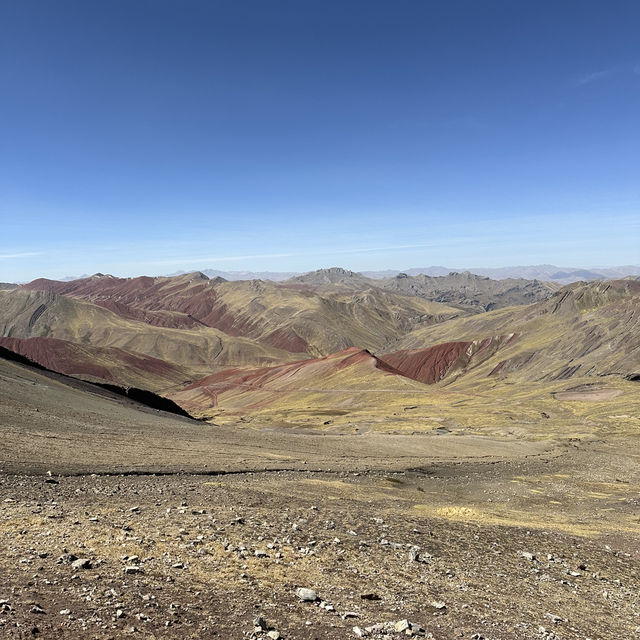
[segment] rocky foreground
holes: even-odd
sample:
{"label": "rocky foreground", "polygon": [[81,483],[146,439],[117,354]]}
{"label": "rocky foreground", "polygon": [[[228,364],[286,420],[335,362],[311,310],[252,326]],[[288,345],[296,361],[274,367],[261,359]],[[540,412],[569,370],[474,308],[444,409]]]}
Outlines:
{"label": "rocky foreground", "polygon": [[438,640],[461,638],[472,640],[547,639],[570,640],[632,638],[640,632],[638,538],[630,534],[579,535],[565,529],[518,526],[467,518],[470,509],[450,507],[435,518],[415,502],[426,504],[461,472],[454,466],[424,474],[337,472],[269,472],[220,475],[86,476],[4,476],[0,478],[0,638],[194,638],[310,639],[366,637],[376,639],[413,636]]}

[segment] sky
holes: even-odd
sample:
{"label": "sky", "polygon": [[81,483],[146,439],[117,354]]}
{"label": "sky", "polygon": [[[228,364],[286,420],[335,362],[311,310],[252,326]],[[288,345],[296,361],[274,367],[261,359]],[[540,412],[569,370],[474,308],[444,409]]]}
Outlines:
{"label": "sky", "polygon": [[196,269],[302,271],[339,265],[356,271],[430,266],[485,267],[550,263],[565,266],[640,264],[640,3],[635,1],[413,0],[270,0],[146,0],[0,2],[0,282],[103,272],[126,276]]}

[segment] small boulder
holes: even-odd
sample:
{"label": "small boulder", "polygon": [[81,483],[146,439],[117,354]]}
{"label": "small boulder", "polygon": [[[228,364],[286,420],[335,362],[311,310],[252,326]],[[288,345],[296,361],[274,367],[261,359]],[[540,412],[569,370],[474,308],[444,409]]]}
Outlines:
{"label": "small boulder", "polygon": [[90,560],[86,558],[81,558],[72,562],[71,565],[74,570],[86,569],[90,569],[92,565]]}
{"label": "small boulder", "polygon": [[296,588],[296,594],[301,601],[306,602],[315,602],[318,598],[317,594],[314,590],[306,588]]}

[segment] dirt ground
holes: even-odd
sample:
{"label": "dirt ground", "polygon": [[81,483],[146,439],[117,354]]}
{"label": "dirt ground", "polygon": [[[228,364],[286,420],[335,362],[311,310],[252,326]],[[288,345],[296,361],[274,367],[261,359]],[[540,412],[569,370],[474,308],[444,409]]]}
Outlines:
{"label": "dirt ground", "polygon": [[[376,631],[374,626],[406,620],[438,639],[459,638],[513,639],[518,638],[604,639],[632,638],[640,622],[637,458],[621,456],[610,473],[601,470],[608,453],[593,447],[509,461],[428,462],[420,468],[402,471],[349,471],[344,463],[330,471],[269,471],[203,475],[5,475],[1,477],[0,586],[0,635],[9,638],[244,638],[254,634],[254,617],[263,616],[266,625],[256,638],[276,629],[283,638],[358,638],[354,630],[372,637],[400,637],[394,626]],[[299,586],[315,590],[318,602],[302,602],[295,593]],[[90,561],[86,568],[72,565],[75,559]]]}
{"label": "dirt ground", "polygon": [[226,638],[300,639],[433,637],[437,640],[513,640],[518,639],[599,640],[640,638],[640,441],[633,431],[602,435],[586,423],[584,437],[530,438],[519,429],[504,435],[454,434],[435,429],[421,434],[327,433],[304,430],[218,427],[132,407],[127,401],[68,392],[61,381],[11,366],[0,372],[0,423],[3,435],[0,467],[0,637],[61,639],[154,638],[189,639]]}

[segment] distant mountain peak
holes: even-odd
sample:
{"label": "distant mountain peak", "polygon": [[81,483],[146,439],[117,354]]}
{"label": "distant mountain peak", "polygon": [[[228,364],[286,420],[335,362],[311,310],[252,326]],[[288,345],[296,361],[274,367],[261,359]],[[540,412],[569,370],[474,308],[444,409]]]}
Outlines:
{"label": "distant mountain peak", "polygon": [[313,271],[305,275],[316,274],[321,274],[334,275],[347,276],[351,277],[360,275],[359,273],[340,267],[333,267],[329,268],[324,268]]}
{"label": "distant mountain peak", "polygon": [[339,267],[333,267],[320,269],[298,276],[291,278],[289,281],[314,285],[339,284],[368,281],[368,279],[360,273]]}

